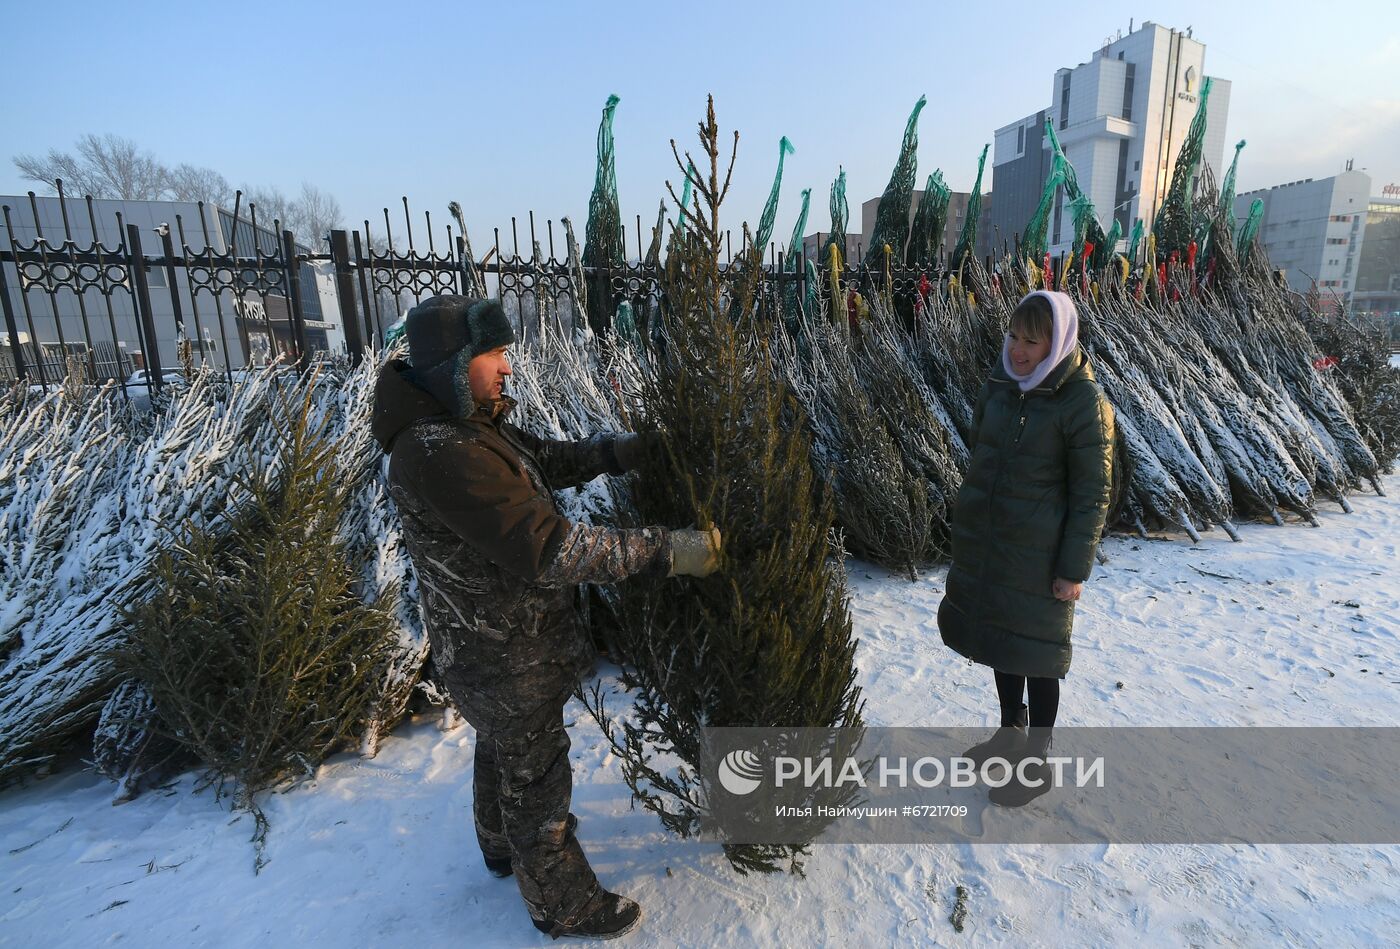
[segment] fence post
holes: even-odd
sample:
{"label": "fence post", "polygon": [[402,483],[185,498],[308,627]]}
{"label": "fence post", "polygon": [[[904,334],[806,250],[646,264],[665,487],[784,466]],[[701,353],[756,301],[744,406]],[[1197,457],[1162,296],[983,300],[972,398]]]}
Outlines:
{"label": "fence post", "polygon": [[154,323],[145,260],[141,246],[139,226],[127,223],[128,269],[135,282],[135,301],[138,309],[139,323],[143,331],[143,360],[149,384],[158,392],[163,386],[163,373]]}
{"label": "fence post", "polygon": [[[168,223],[163,225],[158,230],[162,240],[162,249],[166,264],[167,280],[170,292],[171,302],[177,333],[188,338],[185,329],[176,271],[173,241]],[[201,363],[204,362],[203,340],[200,340]]]}
{"label": "fence post", "polygon": [[23,383],[27,382],[27,371],[24,360],[12,303],[10,299],[3,263],[0,263],[0,307],[2,307],[10,344],[13,354],[18,382]]}
{"label": "fence post", "polygon": [[331,252],[335,272],[337,297],[348,350],[352,365],[358,366],[364,357],[364,342],[361,336],[355,299],[355,290],[351,267],[348,235],[344,229],[334,229],[330,234]]}
{"label": "fence post", "polygon": [[372,258],[366,258],[361,242],[359,231],[354,231],[354,251],[356,266],[358,272],[361,298],[364,308],[364,339],[372,343],[377,339],[380,346],[384,345],[382,330],[377,335],[371,321],[371,312],[377,313],[377,297],[372,299],[369,292],[369,281],[366,274],[372,267]]}
{"label": "fence post", "polygon": [[300,277],[293,233],[289,230],[282,230],[283,255],[286,277],[291,329],[299,367],[305,369],[309,364],[306,340],[304,318],[300,293]]}

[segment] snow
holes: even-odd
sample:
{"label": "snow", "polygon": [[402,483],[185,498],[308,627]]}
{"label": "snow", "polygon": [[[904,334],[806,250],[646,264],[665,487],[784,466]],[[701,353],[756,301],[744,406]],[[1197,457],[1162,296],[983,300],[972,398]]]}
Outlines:
{"label": "snow", "polygon": [[[471,823],[472,733],[466,726],[443,732],[436,716],[408,723],[385,738],[376,759],[340,754],[318,770],[315,781],[268,799],[270,864],[254,875],[250,817],[230,814],[193,775],[114,808],[112,783],[77,767],[0,797],[0,945],[375,946],[530,946],[550,943],[530,926],[512,881],[490,878],[480,863]],[[1196,846],[1090,845],[820,846],[807,863],[807,877],[742,878],[732,871],[715,845],[672,840],[649,813],[631,809],[627,790],[593,723],[575,702],[570,707],[578,833],[604,883],[643,902],[646,914],[630,945],[989,944],[1013,939],[1030,945],[1387,943],[1400,928],[1400,846]],[[1060,721],[1067,725],[1393,725],[1400,721],[1400,587],[1400,474],[1383,479],[1388,496],[1352,495],[1353,515],[1322,503],[1316,530],[1291,519],[1287,526],[1241,525],[1238,545],[1212,530],[1196,546],[1181,538],[1112,537],[1079,606],[1074,667],[1064,691]],[[994,701],[989,672],[958,659],[939,641],[934,614],[944,586],[942,570],[911,582],[854,561],[849,568],[868,721],[878,725],[991,725]],[[959,936],[949,922],[958,886],[966,888],[967,930]]]}
{"label": "snow", "polygon": [[1400,368],[1400,352],[1390,354],[1389,363],[1391,367]]}

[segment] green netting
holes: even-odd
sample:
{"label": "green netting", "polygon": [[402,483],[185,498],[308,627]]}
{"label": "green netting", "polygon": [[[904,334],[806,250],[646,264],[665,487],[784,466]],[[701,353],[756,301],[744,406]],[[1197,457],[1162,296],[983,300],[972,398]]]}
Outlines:
{"label": "green netting", "polygon": [[951,194],[951,190],[945,183],[940,169],[929,176],[914,219],[906,254],[906,262],[910,265],[921,265],[930,266],[935,264],[942,245]]}
{"label": "green netting", "polygon": [[1237,169],[1240,153],[1246,144],[1246,140],[1240,140],[1235,147],[1235,153],[1222,184],[1219,203],[1220,211],[1225,220],[1227,228],[1227,235],[1230,240],[1234,239],[1237,222],[1234,212],[1234,203]]}
{"label": "green netting", "polygon": [[1159,257],[1165,259],[1172,251],[1179,251],[1184,259],[1189,244],[1195,237],[1196,224],[1193,213],[1193,194],[1200,163],[1207,121],[1207,105],[1213,80],[1208,76],[1202,84],[1197,110],[1177,157],[1168,193],[1152,225]]}
{"label": "green netting", "polygon": [[1129,247],[1127,256],[1130,263],[1136,263],[1138,250],[1144,235],[1144,221],[1139,217],[1135,222],[1129,242]]}
{"label": "green netting", "polygon": [[1069,200],[1074,228],[1073,251],[1082,256],[1085,241],[1093,243],[1095,248],[1094,259],[1090,264],[1097,266],[1107,259],[1107,254],[1101,250],[1106,242],[1104,233],[1098,221],[1092,202],[1079,186],[1076,172],[1063,151],[1051,122],[1046,120],[1046,132],[1054,155],[1059,159],[1066,196]]}
{"label": "green netting", "polygon": [[597,137],[597,165],[594,188],[590,199],[582,262],[585,267],[622,264],[624,253],[616,174],[612,124],[619,96],[609,95],[604,110]]}
{"label": "green netting", "polygon": [[780,139],[778,164],[770,194],[761,215],[754,243],[761,253],[766,249],[771,238],[777,211],[785,157],[796,150],[785,135]]}
{"label": "green netting", "polygon": [[[788,273],[797,274],[801,271],[803,256],[803,238],[809,211],[811,188],[802,189],[800,211],[782,261],[782,270]],[[797,279],[788,283],[784,299],[788,312],[795,315],[799,299],[799,289]]]}
{"label": "green netting", "polygon": [[681,194],[679,213],[676,226],[677,231],[683,230],[685,219],[692,194],[694,181],[698,180],[696,170],[692,161],[687,161],[686,177]]}
{"label": "green netting", "polygon": [[1023,253],[1038,262],[1047,251],[1047,238],[1049,219],[1054,206],[1054,198],[1059,188],[1064,184],[1065,166],[1064,157],[1057,152],[1052,152],[1051,169],[1042,192],[1040,201],[1023,234],[1021,246]]}
{"label": "green netting", "polygon": [[981,211],[981,184],[989,145],[985,145],[979,158],[977,176],[968,203],[965,220],[960,236],[948,266],[953,270],[958,270],[963,264],[966,257],[974,253],[978,222]]}
{"label": "green netting", "polygon": [[926,97],[920,96],[908,118],[897,162],[877,208],[875,224],[864,260],[867,267],[884,268],[884,245],[891,247],[893,260],[903,261],[910,230],[910,210],[916,177],[917,161],[917,123],[920,112],[926,104]]}
{"label": "green netting", "polygon": [[835,244],[844,264],[846,251],[846,229],[849,211],[846,195],[846,176],[843,168],[839,168],[838,176],[831,189],[829,205],[832,220],[828,243],[823,249],[822,265],[829,265],[829,253],[825,248]]}
{"label": "green netting", "polygon": [[614,318],[613,325],[618,337],[635,346],[640,345],[640,339],[632,306],[629,301],[623,300],[618,304]]}
{"label": "green netting", "polygon": [[1238,246],[1238,253],[1242,261],[1246,258],[1253,244],[1258,232],[1264,211],[1264,204],[1262,199],[1254,199],[1247,218],[1240,230]]}
{"label": "green netting", "polygon": [[1122,240],[1122,225],[1120,220],[1114,219],[1104,240],[1104,249],[1101,255],[1096,251],[1095,265],[1101,266],[1111,260],[1116,251],[1118,243]]}
{"label": "green netting", "polygon": [[801,208],[784,257],[783,271],[794,273],[798,272],[803,255],[803,237],[809,213],[811,188],[801,190]]}

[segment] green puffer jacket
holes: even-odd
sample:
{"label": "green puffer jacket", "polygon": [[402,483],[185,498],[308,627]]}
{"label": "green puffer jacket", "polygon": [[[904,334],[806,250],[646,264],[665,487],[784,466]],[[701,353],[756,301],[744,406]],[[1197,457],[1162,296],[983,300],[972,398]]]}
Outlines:
{"label": "green puffer jacket", "polygon": [[952,564],[937,618],[944,643],[965,657],[1010,674],[1063,678],[1070,668],[1074,602],[1056,600],[1051,589],[1055,577],[1081,582],[1090,576],[1110,500],[1115,418],[1081,349],[1075,348],[1041,385],[1023,394],[999,363],[980,395],[974,417],[974,449],[952,516]]}

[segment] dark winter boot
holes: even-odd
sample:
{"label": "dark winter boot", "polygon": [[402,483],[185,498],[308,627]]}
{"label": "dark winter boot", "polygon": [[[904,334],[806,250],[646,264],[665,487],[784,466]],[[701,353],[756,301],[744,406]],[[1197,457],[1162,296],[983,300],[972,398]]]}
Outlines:
{"label": "dark winter boot", "polygon": [[[508,854],[500,857],[495,857],[483,855],[484,862],[487,869],[493,876],[500,878],[510,877],[513,873],[511,862],[511,856]],[[574,835],[578,822],[575,814],[569,813],[566,822],[566,834]]]}
{"label": "dark winter boot", "polygon": [[987,760],[997,757],[1003,758],[1014,763],[1019,758],[1025,739],[1025,732],[1028,722],[1028,707],[1023,703],[1014,715],[1009,717],[1003,713],[1003,724],[989,739],[970,748],[964,752],[964,757],[971,759],[978,771]]}
{"label": "dark winter boot", "polygon": [[[1050,791],[1054,772],[1044,761],[1051,745],[1051,728],[1032,728],[1026,740],[1020,757],[1014,760],[1016,767],[1008,784],[990,790],[989,798],[992,803],[1004,807],[1021,807]],[[1039,759],[1033,763],[1028,762],[1022,770],[1019,763],[1026,759]],[[1023,771],[1025,778],[1023,783],[1018,773]]]}
{"label": "dark winter boot", "polygon": [[617,894],[610,893],[601,889],[571,920],[555,921],[532,919],[536,928],[554,938],[571,937],[590,939],[611,939],[621,936],[635,928],[641,917],[641,907],[637,902]]}

